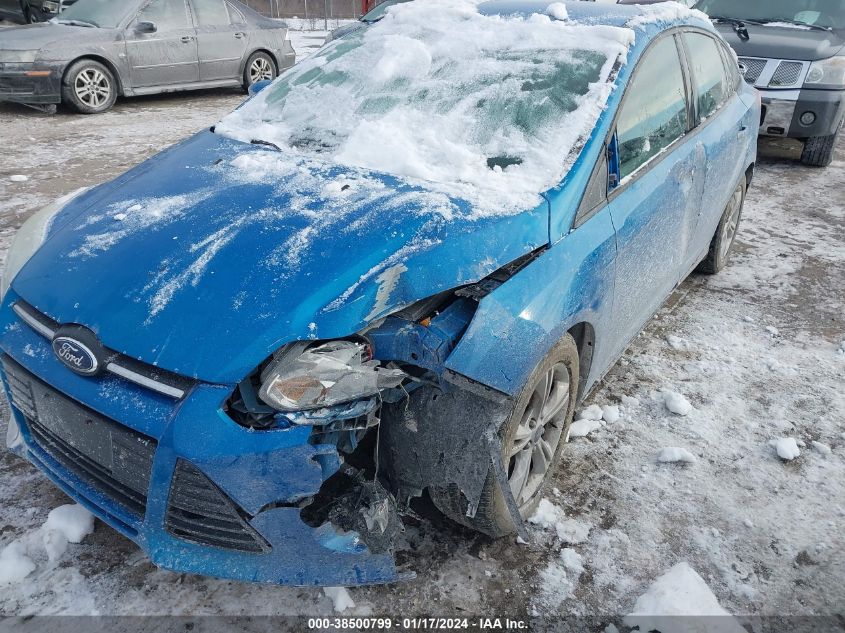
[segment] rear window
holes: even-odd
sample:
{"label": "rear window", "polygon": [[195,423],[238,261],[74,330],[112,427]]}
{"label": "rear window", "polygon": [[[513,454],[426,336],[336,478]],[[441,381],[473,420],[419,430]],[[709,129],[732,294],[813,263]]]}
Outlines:
{"label": "rear window", "polygon": [[629,29],[571,24],[541,16],[502,19],[439,3],[412,2],[394,5],[379,22],[336,41],[297,66],[217,126],[217,132],[245,141],[261,139],[297,155],[383,172],[427,183],[432,187],[482,205],[529,209],[539,202],[539,193],[559,184],[584,136],[590,133],[608,98],[617,60],[628,50],[633,34]]}

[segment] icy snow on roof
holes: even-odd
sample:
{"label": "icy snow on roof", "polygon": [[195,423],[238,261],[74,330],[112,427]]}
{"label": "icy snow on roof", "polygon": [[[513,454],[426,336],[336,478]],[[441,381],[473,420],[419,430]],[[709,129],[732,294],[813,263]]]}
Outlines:
{"label": "icy snow on roof", "polygon": [[560,183],[585,137],[592,131],[612,89],[614,67],[625,59],[634,38],[632,29],[551,19],[546,12],[514,17],[480,14],[475,3],[465,0],[429,0],[392,6],[380,22],[333,42],[294,68],[238,110],[221,120],[216,132],[245,142],[260,139],[279,146],[278,161],[310,159],[392,174],[412,184],[469,201],[476,216],[518,212],[538,205],[541,193]]}

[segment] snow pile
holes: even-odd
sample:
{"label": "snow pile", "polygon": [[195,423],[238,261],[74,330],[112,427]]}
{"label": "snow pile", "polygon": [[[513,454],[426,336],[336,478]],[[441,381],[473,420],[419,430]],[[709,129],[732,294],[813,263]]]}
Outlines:
{"label": "snow pile", "polygon": [[549,5],[546,10],[546,14],[554,19],[563,21],[568,19],[569,17],[565,4],[558,2]]}
{"label": "snow pile", "polygon": [[566,518],[562,509],[546,499],[542,499],[534,515],[529,518],[529,523],[536,525],[545,530],[553,530],[561,542],[567,544],[579,544],[587,541],[591,528],[590,524],[581,521]]}
{"label": "snow pile", "polygon": [[[636,600],[632,613],[624,618],[624,623],[630,627],[639,627],[640,631],[658,630],[662,633],[744,633],[745,631],[734,618],[720,606],[717,599],[705,582],[687,562],[680,562],[654,581],[647,591]],[[688,616],[721,616],[692,618]]]}
{"label": "snow pile", "polygon": [[662,393],[665,406],[671,412],[680,416],[687,416],[693,409],[692,405],[689,402],[682,394],[669,390],[663,390]]}
{"label": "snow pile", "polygon": [[664,447],[657,456],[657,461],[663,463],[673,463],[677,462],[692,463],[696,462],[696,457],[686,449],[679,447]]}
{"label": "snow pile", "polygon": [[833,452],[830,446],[824,443],[817,441],[812,441],[811,444],[816,451],[821,454],[825,456],[829,455]]}
{"label": "snow pile", "polygon": [[308,156],[332,163],[389,173],[447,195],[469,200],[478,216],[519,212],[541,203],[540,193],[559,184],[603,109],[612,90],[612,70],[619,59],[624,61],[635,36],[631,29],[563,22],[538,13],[528,18],[481,15],[469,0],[435,0],[397,5],[376,24],[334,42],[294,68],[216,126],[216,132],[246,142],[259,139],[274,143],[286,158]]}
{"label": "snow pile", "polygon": [[48,518],[40,528],[9,544],[0,553],[0,584],[14,584],[22,581],[38,567],[32,559],[42,556],[41,549],[45,552],[49,564],[55,563],[67,549],[68,543],[78,543],[94,530],[94,516],[83,507],[77,504],[70,504],[55,508],[48,514]]}
{"label": "snow pile", "polygon": [[582,410],[578,415],[578,419],[583,420],[601,420],[603,416],[603,410],[601,406],[596,404],[593,404],[588,407]]}
{"label": "snow pile", "polygon": [[643,14],[628,21],[627,25],[631,27],[639,27],[655,23],[680,21],[687,21],[695,19],[702,20],[709,22],[709,17],[704,13],[698,10],[691,9],[678,2],[662,2],[650,5],[638,5]]}
{"label": "snow pile", "polygon": [[602,407],[602,419],[606,422],[610,424],[617,422],[620,418],[620,411],[618,406],[612,405],[606,405]]}
{"label": "snow pile", "polygon": [[790,461],[796,458],[801,454],[797,443],[794,438],[778,438],[770,441],[770,445],[774,447],[779,457],[785,461]]}
{"label": "snow pile", "polygon": [[349,609],[353,609],[356,605],[347,589],[343,587],[324,587],[323,592],[328,598],[332,600],[334,611],[339,613]]}
{"label": "snow pile", "polygon": [[564,548],[557,559],[550,562],[540,573],[540,585],[541,597],[546,604],[553,606],[558,605],[572,595],[577,587],[579,579],[584,570],[583,560],[581,555],[571,548]]}

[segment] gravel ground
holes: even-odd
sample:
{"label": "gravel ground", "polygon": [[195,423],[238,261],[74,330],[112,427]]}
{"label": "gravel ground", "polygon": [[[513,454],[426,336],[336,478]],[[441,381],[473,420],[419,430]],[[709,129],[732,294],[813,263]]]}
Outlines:
{"label": "gravel ground", "polygon": [[[587,531],[583,539],[532,526],[533,542],[522,546],[509,539],[493,541],[436,520],[410,520],[398,554],[402,565],[418,573],[416,580],[391,586],[352,589],[356,607],[345,613],[402,613],[601,615],[627,613],[654,578],[676,563],[686,560],[706,581],[722,605],[734,615],[802,615],[842,613],[845,606],[845,351],[845,188],[845,156],[841,150],[831,168],[816,171],[797,164],[795,144],[766,142],[746,207],[731,268],[715,278],[694,275],[685,281],[584,404],[620,405],[621,417],[568,445],[548,498],[573,525]],[[63,193],[107,180],[190,133],[210,125],[244,99],[238,91],[213,91],[123,100],[111,112],[93,118],[68,114],[46,116],[22,107],[0,104],[4,152],[0,167],[0,257],[10,237],[31,212]],[[0,614],[332,614],[332,601],[319,590],[247,585],[162,571],[153,567],[135,545],[99,522],[93,534],[52,562],[37,561],[37,569],[22,583],[0,587]],[[31,465],[4,453],[0,460],[0,547],[37,532],[49,510],[69,501]],[[790,436],[803,444],[799,458],[788,463],[778,459],[769,441]],[[683,418],[665,410],[662,388],[682,393],[694,408]],[[657,453],[666,446],[687,448],[697,459],[686,465],[657,463]],[[559,554],[566,545],[582,558],[583,572],[566,565]],[[832,448],[827,455],[813,445],[814,440]],[[15,173],[29,177],[24,183],[9,180]]]}

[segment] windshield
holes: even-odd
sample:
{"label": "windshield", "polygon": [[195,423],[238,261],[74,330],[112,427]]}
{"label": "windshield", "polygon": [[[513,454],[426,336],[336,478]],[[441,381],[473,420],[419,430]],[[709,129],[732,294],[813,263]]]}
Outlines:
{"label": "windshield", "polygon": [[734,0],[702,0],[694,6],[712,17],[719,17],[768,23],[780,23],[839,29],[845,27],[845,3],[841,0],[745,0],[741,2]]}
{"label": "windshield", "polygon": [[96,27],[109,28],[116,28],[123,20],[136,6],[136,2],[117,2],[113,0],[78,0],[74,4],[69,6],[62,11],[59,17],[52,19],[57,23],[63,23],[74,22],[88,24]]}
{"label": "windshield", "polygon": [[368,12],[360,18],[363,22],[372,23],[376,22],[382,18],[390,7],[398,4],[411,1],[412,0],[386,0]]}
{"label": "windshield", "polygon": [[609,95],[612,69],[633,38],[631,29],[565,23],[540,16],[507,19],[479,14],[474,3],[430,0],[397,5],[378,23],[332,43],[288,72],[217,126],[216,132],[247,142],[263,141],[300,155],[433,183],[436,189],[477,202],[488,194],[498,204],[539,202],[540,193],[560,183],[574,149],[590,133]]}

